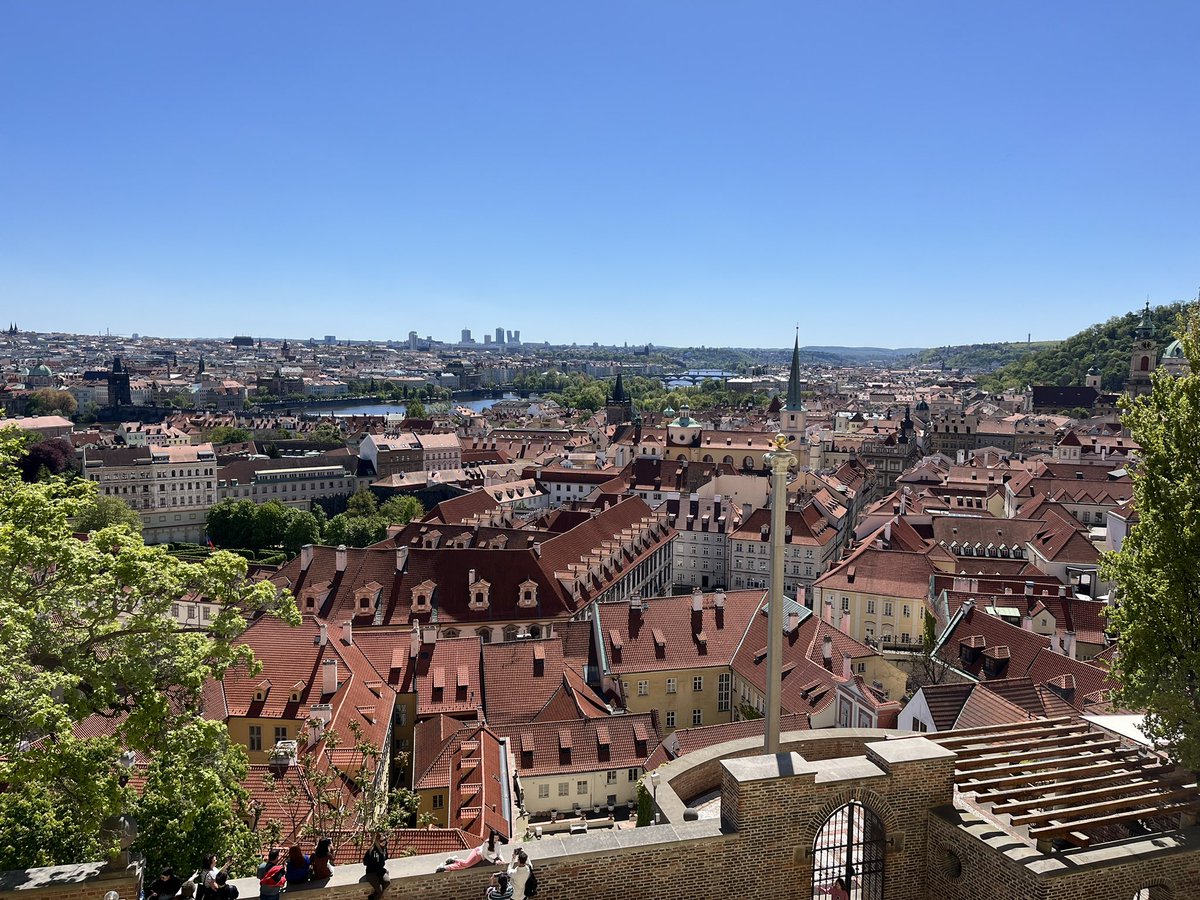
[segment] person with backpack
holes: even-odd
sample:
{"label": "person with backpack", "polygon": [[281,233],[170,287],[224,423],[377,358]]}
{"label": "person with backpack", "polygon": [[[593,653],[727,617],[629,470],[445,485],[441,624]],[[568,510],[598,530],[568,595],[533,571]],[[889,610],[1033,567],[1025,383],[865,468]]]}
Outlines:
{"label": "person with backpack", "polygon": [[518,849],[514,855],[507,871],[513,891],[513,900],[523,900],[536,896],[537,888],[537,880],[533,873],[533,868],[524,849]]}
{"label": "person with backpack", "polygon": [[274,848],[269,851],[266,861],[259,866],[257,870],[260,886],[259,896],[264,900],[270,900],[270,898],[278,898],[285,888],[287,882],[285,865],[281,858],[281,850]]}

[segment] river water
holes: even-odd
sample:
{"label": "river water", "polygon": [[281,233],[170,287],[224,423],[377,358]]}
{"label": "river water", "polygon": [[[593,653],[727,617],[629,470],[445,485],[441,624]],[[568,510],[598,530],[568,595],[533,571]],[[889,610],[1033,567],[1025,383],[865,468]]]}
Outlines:
{"label": "river water", "polygon": [[[369,415],[373,416],[402,415],[407,411],[404,403],[376,403],[355,403],[324,405],[308,410],[299,410],[322,415],[347,416],[356,416]],[[462,406],[480,412],[489,408],[499,401],[495,398],[451,401],[451,406]],[[506,394],[503,399],[518,399],[515,394]]]}

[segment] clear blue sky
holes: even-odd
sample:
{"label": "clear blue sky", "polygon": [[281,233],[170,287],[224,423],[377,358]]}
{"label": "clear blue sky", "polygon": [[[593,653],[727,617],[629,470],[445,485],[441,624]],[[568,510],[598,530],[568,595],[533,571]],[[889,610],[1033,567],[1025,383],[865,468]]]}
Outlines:
{"label": "clear blue sky", "polygon": [[382,338],[518,327],[526,340],[784,346],[800,321],[802,343],[900,346],[1061,336],[1141,304],[1194,298],[1200,278],[1200,3],[1186,2],[705,2],[701,0],[502,2],[26,2],[0,1],[0,317],[30,329],[190,335],[271,334]]}

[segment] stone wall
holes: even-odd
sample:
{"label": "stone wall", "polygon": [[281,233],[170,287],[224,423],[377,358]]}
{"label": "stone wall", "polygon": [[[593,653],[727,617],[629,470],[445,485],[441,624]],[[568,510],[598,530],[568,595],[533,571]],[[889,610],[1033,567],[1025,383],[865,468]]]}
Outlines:
{"label": "stone wall", "polygon": [[1030,845],[1013,839],[979,816],[951,806],[931,810],[928,822],[928,896],[946,900],[1077,900],[1081,898],[1107,898],[1133,900],[1141,889],[1150,889],[1149,900],[1189,900],[1200,897],[1200,829],[1193,828],[1102,844],[1092,848],[1071,848],[1043,854]]}
{"label": "stone wall", "polygon": [[[884,900],[1069,900],[1099,898],[1131,900],[1139,889],[1150,888],[1149,900],[1200,898],[1200,830],[1196,827],[1084,848],[1045,853],[953,802],[954,753],[920,736],[900,741],[872,740],[883,732],[846,733],[834,739],[808,738],[804,750],[820,760],[790,752],[764,757],[735,742],[696,765],[679,767],[669,785],[661,784],[679,817],[666,825],[572,836],[550,836],[507,846],[506,858],[519,846],[528,852],[537,871],[543,897],[602,900],[694,900],[698,897],[752,897],[756,900],[793,900],[812,896],[813,841],[831,813],[853,799],[880,817],[886,833]],[[0,900],[99,900],[112,889],[124,900],[136,898],[136,872],[105,873],[98,864],[0,874]],[[389,860],[392,882],[388,900],[458,900],[482,896],[495,866],[482,866],[458,872],[435,873],[444,857],[424,856]],[[340,865],[327,883],[291,887],[286,896],[311,895],[312,900],[359,900],[369,893],[360,865]],[[710,780],[721,787],[721,820],[684,821],[675,785],[690,788]],[[236,881],[243,900],[257,897],[258,883],[254,878]]]}
{"label": "stone wall", "polygon": [[100,862],[0,872],[0,900],[100,900],[110,891],[116,891],[121,900],[136,900],[140,891],[142,872],[140,864],[134,863],[127,867],[115,870],[107,868]]}

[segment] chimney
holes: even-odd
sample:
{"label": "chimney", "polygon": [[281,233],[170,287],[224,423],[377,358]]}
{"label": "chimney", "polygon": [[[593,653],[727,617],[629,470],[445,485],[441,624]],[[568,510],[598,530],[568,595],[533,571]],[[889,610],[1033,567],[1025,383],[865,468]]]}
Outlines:
{"label": "chimney", "polygon": [[347,556],[347,549],[344,544],[338,546],[336,550],[336,572],[344,572],[346,568]]}
{"label": "chimney", "polygon": [[307,571],[312,561],[314,553],[314,549],[312,544],[306,544],[302,546],[300,555],[301,565],[301,571]]}
{"label": "chimney", "polygon": [[1058,590],[1058,596],[1061,598],[1066,597],[1067,587],[1066,585],[1059,585]]}
{"label": "chimney", "polygon": [[891,538],[891,521],[888,521],[884,527],[884,541],[890,544]]}
{"label": "chimney", "polygon": [[845,635],[850,636],[851,614],[848,612],[843,612],[839,624],[839,628]]}
{"label": "chimney", "polygon": [[336,693],[338,682],[338,670],[337,661],[335,658],[325,659],[322,665],[322,693],[325,695]]}
{"label": "chimney", "polygon": [[1021,628],[1026,631],[1031,632],[1033,631],[1033,617],[1027,614],[1022,616],[1021,621]]}
{"label": "chimney", "polygon": [[396,547],[395,556],[395,571],[399,573],[404,571],[406,565],[408,554],[408,547],[406,546]]}
{"label": "chimney", "polygon": [[426,624],[422,630],[422,640],[423,644],[435,644],[437,637],[437,626],[433,624]]}
{"label": "chimney", "polygon": [[343,643],[349,646],[353,646],[353,627],[352,620],[347,620],[342,623],[341,634],[341,638]]}
{"label": "chimney", "polygon": [[1065,633],[1064,638],[1064,654],[1072,659],[1076,659],[1076,632],[1070,631]]}
{"label": "chimney", "polygon": [[833,601],[829,598],[824,599],[823,617],[826,624],[833,625]]}
{"label": "chimney", "polygon": [[693,612],[698,612],[703,610],[703,591],[697,586],[692,593],[691,608]]}
{"label": "chimney", "polygon": [[310,709],[309,723],[310,721],[308,747],[310,748],[324,737],[325,730],[332,719],[332,706],[328,704],[313,704]]}
{"label": "chimney", "polygon": [[468,586],[473,585],[476,581],[476,570],[472,567],[468,572]]}
{"label": "chimney", "polygon": [[410,632],[410,659],[416,659],[419,655],[422,644],[421,631],[419,624],[414,623]]}
{"label": "chimney", "polygon": [[849,652],[843,652],[842,677],[848,680],[853,677],[853,668],[852,657]]}
{"label": "chimney", "polygon": [[1034,594],[1034,582],[1031,580],[1026,580],[1024,588],[1025,588],[1024,592],[1026,597],[1032,598]]}
{"label": "chimney", "polygon": [[717,590],[713,596],[715,609],[723,610],[725,605],[726,596],[724,590]]}
{"label": "chimney", "polygon": [[790,634],[798,628],[799,622],[799,614],[795,611],[789,611],[786,616],[785,633]]}
{"label": "chimney", "polygon": [[318,646],[325,646],[328,642],[328,625],[322,622],[319,626]]}
{"label": "chimney", "polygon": [[822,644],[822,657],[827,667],[831,667],[832,657],[833,638],[829,635],[825,635]]}
{"label": "chimney", "polygon": [[534,542],[532,546],[535,556],[540,558],[541,554],[541,542]]}

